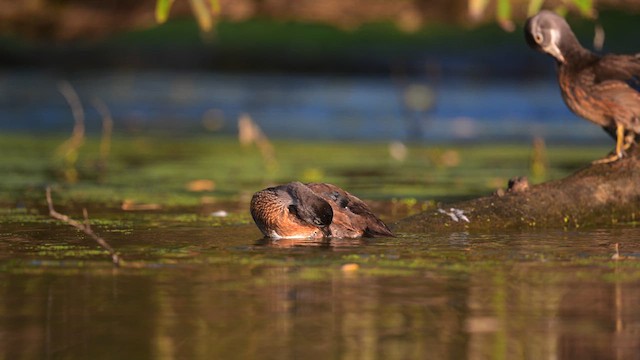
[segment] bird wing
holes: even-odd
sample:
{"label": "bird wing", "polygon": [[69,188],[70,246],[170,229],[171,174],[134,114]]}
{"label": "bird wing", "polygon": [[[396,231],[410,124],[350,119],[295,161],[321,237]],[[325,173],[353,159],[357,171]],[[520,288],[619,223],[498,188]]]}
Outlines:
{"label": "bird wing", "polygon": [[597,63],[598,64],[594,67],[595,83],[600,83],[612,81],[618,81],[626,83],[630,87],[640,92],[640,54],[630,55],[616,55],[612,54],[603,56]]}
{"label": "bird wing", "polygon": [[[374,214],[366,203],[357,197],[342,189],[334,185],[325,183],[310,183],[306,185],[324,199],[338,207],[339,211],[333,213],[337,220],[343,214],[344,222],[343,226],[346,226],[354,221],[356,222],[355,226],[363,228],[365,236],[393,236],[391,230]],[[350,218],[354,216],[348,214],[355,214],[357,218]]]}
{"label": "bird wing", "polygon": [[618,80],[607,80],[594,84],[591,91],[597,98],[601,99],[616,122],[624,126],[627,130],[631,130],[636,133],[640,133],[640,92],[635,88],[631,86],[626,82]]}
{"label": "bird wing", "polygon": [[393,236],[392,231],[374,214],[366,203],[357,197],[345,191],[345,194],[348,199],[348,203],[347,206],[350,211],[363,217],[366,221],[365,236]]}
{"label": "bird wing", "polygon": [[593,68],[594,82],[592,91],[599,93],[599,97],[619,106],[611,109],[616,111],[615,117],[618,121],[622,121],[626,127],[635,131],[640,131],[640,54],[630,55],[620,55],[610,54],[602,57]]}

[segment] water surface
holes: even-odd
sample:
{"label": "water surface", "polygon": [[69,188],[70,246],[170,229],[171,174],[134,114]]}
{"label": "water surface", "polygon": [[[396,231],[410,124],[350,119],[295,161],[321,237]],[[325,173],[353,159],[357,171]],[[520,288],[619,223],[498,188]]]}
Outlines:
{"label": "water surface", "polygon": [[[515,82],[455,80],[426,84],[435,91],[435,106],[421,113],[407,110],[395,79],[387,77],[324,77],[206,73],[100,72],[65,74],[14,71],[0,76],[0,216],[0,358],[253,358],[280,359],[569,358],[628,359],[639,354],[640,232],[635,224],[617,224],[605,229],[532,230],[528,232],[401,234],[394,238],[294,242],[262,240],[247,211],[251,193],[272,184],[295,180],[332,182],[367,200],[385,221],[391,222],[443,201],[485,195],[505,186],[509,177],[527,175],[533,183],[561,177],[604,155],[613,144],[597,127],[569,116],[552,81],[538,79]],[[51,184],[57,209],[79,220],[87,207],[95,230],[126,259],[121,267],[113,268],[106,253],[81,233],[48,217],[43,188]],[[72,126],[69,109],[56,87],[60,79],[70,80],[85,102],[89,135],[82,147],[65,156],[59,150]],[[257,148],[240,146],[235,136],[236,118],[247,111],[270,137],[332,140],[328,142],[273,141],[276,163],[269,165]],[[113,113],[116,127],[108,157],[99,154],[99,117],[89,104],[94,95],[106,101]],[[449,140],[508,140],[519,144],[441,145]],[[208,180],[212,188],[204,191],[189,190],[189,183]],[[155,205],[159,210],[128,211],[123,204]],[[553,146],[553,142],[588,141],[588,147]],[[552,144],[534,149],[530,143],[537,136]],[[392,140],[417,140],[409,145],[387,143]],[[340,139],[377,140],[373,142],[335,142]],[[164,131],[173,136],[155,137],[149,134]],[[229,215],[221,218],[212,215],[222,209]],[[621,260],[612,260],[618,243]]]}
{"label": "water surface", "polygon": [[438,143],[457,141],[527,141],[534,137],[541,137],[554,142],[598,142],[606,145],[611,141],[600,128],[573,115],[562,101],[555,77],[505,77],[441,76],[437,74],[420,74],[400,77],[392,74],[368,75],[330,74],[314,75],[286,73],[257,74],[191,71],[89,70],[67,73],[28,69],[0,72],[0,129],[36,132],[66,132],[73,126],[69,106],[58,90],[59,81],[69,81],[76,89],[84,103],[89,131],[98,132],[101,126],[100,117],[91,104],[96,97],[102,100],[109,106],[118,132],[142,132],[199,133],[210,131],[233,135],[237,130],[236,120],[242,113],[249,113],[268,136],[275,138],[328,140],[393,140]]}
{"label": "water surface", "polygon": [[[640,349],[640,311],[636,304],[640,291],[640,231],[631,226],[585,231],[544,231],[498,234],[400,234],[395,238],[302,242],[261,240],[255,226],[242,222],[213,227],[204,219],[188,224],[173,222],[161,215],[130,215],[124,226],[95,226],[127,259],[121,268],[112,268],[106,255],[68,226],[40,218],[4,223],[0,231],[1,258],[0,263],[0,346],[3,358],[111,358],[116,354],[131,358],[311,358],[315,359],[466,358],[634,358]],[[624,260],[611,260],[617,242]]]}

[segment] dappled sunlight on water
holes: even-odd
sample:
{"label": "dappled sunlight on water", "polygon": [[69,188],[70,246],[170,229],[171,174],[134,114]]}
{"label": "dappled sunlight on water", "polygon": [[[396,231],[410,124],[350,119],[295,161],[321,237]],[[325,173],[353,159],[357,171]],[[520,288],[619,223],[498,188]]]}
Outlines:
{"label": "dappled sunlight on water", "polygon": [[[95,226],[121,253],[126,262],[119,269],[111,266],[107,255],[74,230],[42,218],[35,222],[7,221],[0,227],[0,285],[0,350],[3,358],[30,357],[103,358],[117,353],[132,358],[360,358],[371,359],[408,358],[631,358],[638,354],[640,317],[637,299],[640,294],[640,230],[627,226],[601,230],[520,232],[493,234],[399,234],[394,238],[316,241],[263,240],[254,225],[242,222],[213,226],[205,222],[164,222],[160,227],[152,215],[129,216],[125,226]],[[620,261],[611,261],[615,243],[620,243]]]}

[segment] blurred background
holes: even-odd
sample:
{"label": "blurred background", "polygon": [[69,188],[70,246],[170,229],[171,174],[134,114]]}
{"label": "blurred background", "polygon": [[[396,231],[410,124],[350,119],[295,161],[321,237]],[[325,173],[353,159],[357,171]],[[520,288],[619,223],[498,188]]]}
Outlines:
{"label": "blurred background", "polygon": [[527,14],[543,6],[565,12],[583,44],[593,49],[594,34],[605,34],[602,51],[637,52],[638,1],[589,1],[577,0],[555,1],[397,0],[312,1],[308,0],[179,0],[173,1],[69,0],[0,0],[0,132],[69,132],[74,124],[68,104],[58,87],[61,80],[69,82],[85,103],[87,132],[101,132],[101,113],[88,103],[98,97],[110,111],[115,133],[151,132],[181,134],[209,132],[235,135],[239,116],[247,113],[269,138],[292,139],[373,140],[431,143],[470,141],[529,141],[537,136],[549,142],[596,142],[610,145],[610,139],[596,126],[575,118],[562,102],[556,85],[553,60],[526,47],[521,28]]}
{"label": "blurred background", "polygon": [[[565,176],[612,150],[613,142],[600,128],[571,114],[561,100],[552,59],[528,48],[521,29],[527,16],[547,7],[565,14],[585,47],[628,53],[640,51],[640,1],[545,0],[0,0],[0,358],[113,358],[114,348],[125,358],[403,359],[408,358],[476,359],[637,358],[639,338],[640,244],[637,223],[619,224],[613,215],[611,228],[593,229],[564,213],[556,229],[542,230],[535,223],[511,233],[492,221],[484,232],[401,233],[394,238],[317,241],[265,241],[247,211],[252,194],[265,187],[294,180],[330,182],[361,198],[388,224],[414,214],[440,208],[441,204],[501,192],[513,176],[527,176],[532,184]],[[51,218],[44,188],[49,187],[56,211],[89,225],[125,258],[121,268],[112,268],[106,253],[73,227]]]}

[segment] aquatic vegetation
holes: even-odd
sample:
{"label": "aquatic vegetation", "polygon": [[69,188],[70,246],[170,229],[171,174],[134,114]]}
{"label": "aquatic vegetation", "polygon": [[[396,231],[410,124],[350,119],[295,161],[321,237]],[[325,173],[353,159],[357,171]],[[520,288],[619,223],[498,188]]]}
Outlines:
{"label": "aquatic vegetation", "polygon": [[[237,345],[249,341],[267,344],[246,353],[255,357],[266,349],[277,355],[309,350],[300,344],[310,337],[323,338],[322,346],[334,351],[345,351],[343,338],[367,338],[379,342],[384,349],[396,348],[387,335],[392,331],[399,344],[422,344],[432,338],[437,339],[425,354],[451,354],[434,346],[474,337],[477,354],[519,354],[524,346],[537,353],[558,351],[546,340],[588,335],[608,339],[615,329],[614,320],[624,328],[637,320],[635,293],[640,282],[640,237],[636,229],[624,227],[601,230],[506,232],[491,234],[401,234],[397,237],[345,242],[302,242],[285,247],[259,240],[260,233],[248,220],[248,214],[217,218],[179,206],[170,210],[139,212],[104,208],[93,216],[100,220],[91,225],[125,257],[119,269],[111,266],[105,251],[88,243],[82,233],[62,223],[25,210],[5,211],[0,224],[0,288],[3,319],[26,318],[38,329],[51,328],[56,341],[74,344],[79,333],[68,328],[101,332],[100,344],[84,342],[83,347],[99,353],[104,342],[120,347],[123,333],[127,333],[127,341],[141,344],[150,355],[176,354],[157,343],[188,341],[199,346],[198,355],[238,354]],[[2,329],[11,330],[12,338],[31,336],[18,322],[5,322]],[[47,348],[36,345],[28,348],[35,354],[50,352]],[[617,252],[609,245],[613,238],[623,243]],[[80,354],[79,347],[70,346],[64,354]],[[279,338],[287,339],[274,350],[270,345]],[[189,346],[180,348],[180,354],[194,354]],[[3,347],[8,354],[18,353],[11,347]],[[611,259],[618,252],[622,260]]]}
{"label": "aquatic vegetation", "polygon": [[[212,136],[189,138],[164,139],[145,137],[117,137],[113,139],[107,175],[103,177],[95,176],[94,160],[100,157],[100,141],[89,137],[78,160],[79,178],[76,184],[64,184],[52,170],[56,163],[48,155],[62,141],[61,137],[34,138],[27,135],[12,135],[1,138],[0,149],[6,155],[0,163],[0,168],[7,176],[0,178],[0,210],[5,214],[0,223],[15,228],[54,226],[53,233],[70,232],[48,217],[45,209],[44,184],[53,184],[57,207],[72,217],[81,218],[81,207],[87,207],[92,215],[92,226],[127,255],[132,255],[130,266],[143,266],[148,261],[166,264],[178,262],[230,263],[227,258],[201,257],[202,251],[197,245],[182,246],[184,234],[175,232],[197,230],[199,238],[213,228],[213,239],[224,238],[237,231],[255,238],[259,236],[248,213],[248,203],[252,193],[266,185],[307,177],[342,185],[370,202],[375,212],[388,221],[436,207],[437,201],[477,196],[493,192],[496,187],[506,186],[507,179],[515,175],[529,175],[532,150],[530,146],[502,145],[472,145],[448,148],[407,145],[407,157],[400,161],[393,158],[386,143],[274,142],[273,147],[279,165],[276,171],[268,171],[259,150],[242,147],[236,139]],[[334,274],[345,263],[350,262],[359,265],[358,274],[422,270],[471,272],[464,265],[468,260],[466,252],[441,252],[438,259],[425,258],[426,251],[417,257],[382,254],[340,259],[314,259],[332,268],[327,274]],[[560,177],[585,163],[602,148],[550,148],[546,150],[550,160],[547,177]],[[288,266],[291,253],[284,263],[262,255],[258,257],[238,256],[233,261],[252,266]],[[127,200],[139,204],[155,204],[157,210],[129,211],[122,207]],[[167,229],[150,248],[142,248],[150,229]],[[406,239],[402,236],[379,245],[406,249]],[[188,186],[203,179],[215,186],[208,189],[194,191]],[[452,152],[457,153],[455,162],[440,160]],[[308,260],[296,266],[317,266]],[[483,264],[476,262],[476,266],[494,266],[491,262]],[[575,225],[567,217],[568,230]],[[245,237],[242,246],[248,246]]]}
{"label": "aquatic vegetation", "polygon": [[[163,139],[144,137],[116,137],[112,141],[107,173],[100,177],[95,164],[100,158],[100,143],[98,139],[88,138],[77,160],[78,182],[72,185],[66,184],[57,177],[56,164],[50,155],[63,139],[59,137],[35,137],[14,134],[1,136],[0,150],[3,154],[0,169],[4,175],[0,180],[0,204],[27,204],[31,207],[44,203],[43,191],[45,183],[55,185],[53,190],[60,189],[60,206],[92,203],[102,207],[117,208],[127,200],[143,204],[157,204],[163,210],[179,207],[197,207],[206,202],[237,201],[266,185],[298,179],[329,182],[345,188],[365,199],[414,199],[418,202],[445,199],[465,198],[488,193],[503,185],[513,176],[530,174],[529,161],[532,150],[530,146],[489,145],[472,145],[447,149],[409,145],[407,158],[402,163],[393,159],[385,143],[273,142],[274,152],[279,165],[277,170],[269,170],[258,150],[241,147],[236,139],[215,136],[184,139]],[[547,178],[558,178],[583,164],[603,149],[585,148],[548,148],[548,155],[551,160]],[[211,190],[189,191],[189,183],[202,178],[216,185]],[[451,164],[438,160],[448,151],[456,151],[459,162]]]}

